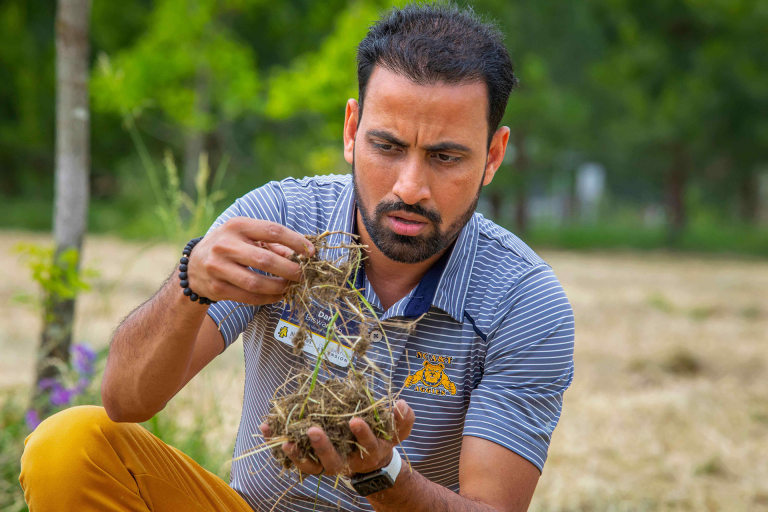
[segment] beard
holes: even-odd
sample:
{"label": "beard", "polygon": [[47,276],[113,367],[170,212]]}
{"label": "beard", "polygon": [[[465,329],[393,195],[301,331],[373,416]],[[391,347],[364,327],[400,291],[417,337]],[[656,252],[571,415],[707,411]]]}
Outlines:
{"label": "beard", "polygon": [[[469,222],[473,215],[477,206],[484,181],[485,171],[474,199],[470,207],[443,232],[440,228],[443,223],[441,215],[437,210],[427,209],[418,204],[410,205],[401,200],[393,201],[383,201],[377,205],[372,214],[360,200],[361,196],[353,158],[352,169],[355,199],[365,228],[374,244],[387,258],[396,262],[413,264],[423,262],[447,248],[456,240],[464,226]],[[414,214],[425,218],[432,229],[427,234],[411,236],[397,234],[386,225],[386,213],[400,211]]]}

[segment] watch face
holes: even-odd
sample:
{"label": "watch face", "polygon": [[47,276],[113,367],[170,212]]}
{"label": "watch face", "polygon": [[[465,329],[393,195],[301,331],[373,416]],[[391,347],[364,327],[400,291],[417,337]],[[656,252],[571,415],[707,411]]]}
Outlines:
{"label": "watch face", "polygon": [[352,484],[356,491],[362,496],[367,496],[390,488],[394,485],[394,481],[388,473],[381,471],[370,475],[366,475],[352,480]]}

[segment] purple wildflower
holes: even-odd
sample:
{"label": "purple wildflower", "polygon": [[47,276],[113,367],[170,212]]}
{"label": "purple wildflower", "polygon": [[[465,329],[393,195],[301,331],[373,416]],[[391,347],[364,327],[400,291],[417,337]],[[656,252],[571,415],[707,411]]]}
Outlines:
{"label": "purple wildflower", "polygon": [[79,375],[89,376],[94,373],[94,362],[96,358],[96,354],[91,348],[84,344],[76,344],[71,347],[72,365]]}
{"label": "purple wildflower", "polygon": [[40,390],[50,390],[60,386],[58,382],[55,378],[44,378],[39,381],[38,386]]}
{"label": "purple wildflower", "polygon": [[27,411],[25,417],[25,421],[27,426],[30,431],[34,431],[41,422],[37,410],[31,409]]}
{"label": "purple wildflower", "polygon": [[68,405],[74,396],[75,395],[74,390],[70,390],[65,388],[59,384],[57,382],[51,391],[49,399],[51,404],[55,406],[59,406]]}
{"label": "purple wildflower", "polygon": [[80,378],[76,386],[73,391],[74,395],[75,396],[83,394],[84,392],[87,388],[90,383],[89,379],[85,378]]}

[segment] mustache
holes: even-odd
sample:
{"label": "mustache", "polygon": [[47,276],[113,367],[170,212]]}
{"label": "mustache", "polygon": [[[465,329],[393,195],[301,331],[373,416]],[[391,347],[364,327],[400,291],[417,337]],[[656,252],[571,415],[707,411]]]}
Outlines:
{"label": "mustache", "polygon": [[410,205],[401,201],[387,201],[379,203],[376,208],[374,213],[377,218],[392,212],[401,211],[421,216],[438,226],[442,223],[442,218],[438,211],[428,210],[420,205],[416,204]]}

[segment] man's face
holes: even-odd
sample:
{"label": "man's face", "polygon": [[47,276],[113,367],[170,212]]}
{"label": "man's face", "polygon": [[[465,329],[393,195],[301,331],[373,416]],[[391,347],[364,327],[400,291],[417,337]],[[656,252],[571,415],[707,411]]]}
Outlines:
{"label": "man's face", "polygon": [[423,86],[377,65],[368,83],[362,119],[357,125],[357,103],[352,100],[348,103],[345,130],[345,157],[353,166],[355,194],[363,226],[375,246],[391,260],[406,263],[420,263],[441,252],[454,241],[475,210],[482,186],[489,184],[502,159],[508,137],[508,128],[502,128],[494,136],[489,152],[487,144],[488,128],[486,115],[488,106],[486,87],[482,82],[456,85]]}

